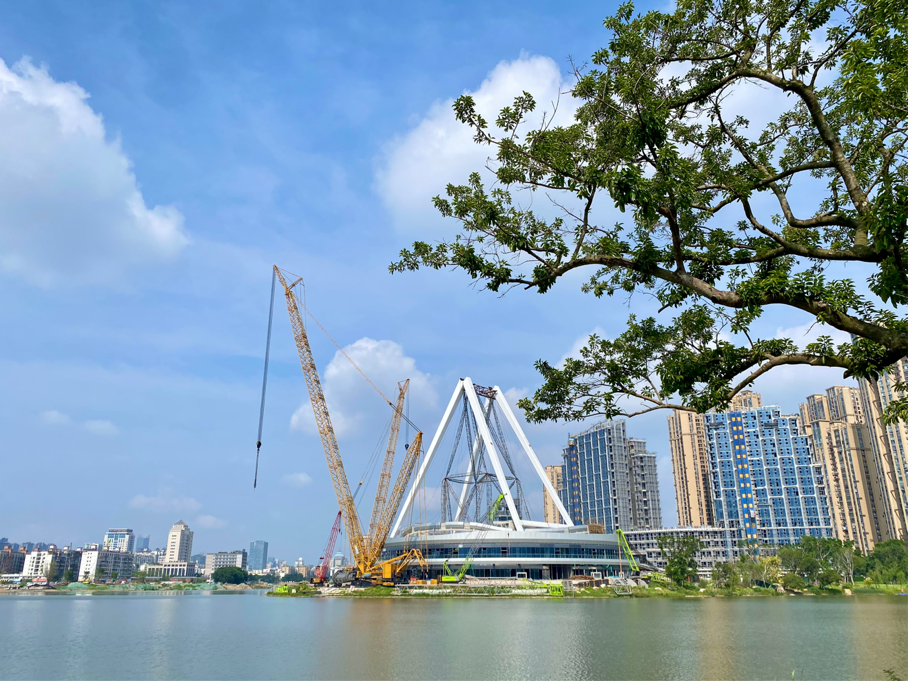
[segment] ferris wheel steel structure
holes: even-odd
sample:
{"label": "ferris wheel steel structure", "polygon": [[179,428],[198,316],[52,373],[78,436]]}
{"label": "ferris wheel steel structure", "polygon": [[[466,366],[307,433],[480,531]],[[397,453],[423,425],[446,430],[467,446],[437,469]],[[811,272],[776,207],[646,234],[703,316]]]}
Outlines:
{"label": "ferris wheel steel structure", "polygon": [[[411,507],[418,491],[423,484],[428,470],[453,419],[455,413],[464,396],[474,417],[478,436],[473,444],[472,455],[468,461],[466,478],[469,482],[474,472],[472,462],[481,448],[486,451],[515,529],[519,531],[534,528],[562,528],[574,525],[562,502],[547,476],[500,387],[484,388],[476,385],[467,377],[459,380],[439,425],[398,515],[390,536],[396,538],[403,520]],[[515,435],[521,447],[564,522],[555,524],[521,518],[513,496],[487,421],[493,400],[500,408]],[[465,509],[468,483],[461,491],[457,515],[458,520],[462,519]],[[483,394],[487,401],[484,410],[477,393]]]}

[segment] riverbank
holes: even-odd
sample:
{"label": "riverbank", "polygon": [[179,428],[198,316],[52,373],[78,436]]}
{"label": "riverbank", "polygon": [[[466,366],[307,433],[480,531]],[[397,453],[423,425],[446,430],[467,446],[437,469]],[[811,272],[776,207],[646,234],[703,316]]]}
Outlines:
{"label": "riverbank", "polygon": [[[712,598],[840,597],[875,595],[893,596],[908,591],[908,585],[870,585],[861,584],[851,587],[812,588],[801,591],[779,591],[774,588],[753,587],[728,589],[714,589],[703,587],[684,588],[673,586],[629,587],[629,593],[617,593],[614,588],[607,586],[598,586],[579,588],[565,593],[564,598],[610,599],[633,598],[658,599]],[[540,583],[521,586],[503,586],[487,587],[448,585],[397,588],[391,587],[352,587],[348,588],[324,587],[320,589],[297,587],[295,591],[281,592],[268,592],[268,596],[286,598],[336,597],[345,598],[471,598],[481,597],[562,599],[562,595],[551,594],[546,585]]]}

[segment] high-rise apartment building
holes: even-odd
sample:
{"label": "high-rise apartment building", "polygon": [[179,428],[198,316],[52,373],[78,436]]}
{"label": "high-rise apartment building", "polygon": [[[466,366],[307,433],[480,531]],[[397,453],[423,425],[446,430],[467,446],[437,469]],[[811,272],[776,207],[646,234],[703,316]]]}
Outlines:
{"label": "high-rise apartment building", "polygon": [[730,399],[729,411],[744,411],[758,408],[763,406],[762,402],[762,398],[760,394],[749,390],[742,390]]}
{"label": "high-rise apartment building", "polygon": [[124,528],[110,528],[104,536],[102,545],[105,549],[112,550],[134,552],[136,539],[132,529]]}
{"label": "high-rise apartment building", "polygon": [[881,536],[879,511],[880,490],[877,485],[870,433],[866,425],[841,421],[817,420],[809,424],[813,455],[822,466],[825,479],[833,533],[835,537],[844,541],[850,541],[865,554],[871,551]]}
{"label": "high-rise apartment building", "polygon": [[859,390],[848,386],[833,386],[823,394],[810,395],[800,409],[802,422],[810,435],[814,459],[823,466],[834,536],[844,541],[852,541],[864,554],[872,550],[876,542],[881,541],[885,524],[882,511],[883,497],[880,482],[881,477],[873,451],[871,430],[865,415]]}
{"label": "high-rise apartment building", "polygon": [[606,532],[614,532],[617,527],[624,529],[661,527],[661,512],[655,454],[647,452],[645,440],[627,439],[625,421],[618,420],[599,423],[585,431],[571,436],[563,452],[561,499],[575,524],[598,524],[604,526]]}
{"label": "high-rise apartment building", "polygon": [[908,383],[908,358],[903,358],[890,367],[889,373],[882,375],[875,381],[858,379],[861,406],[871,435],[871,446],[878,476],[878,485],[881,491],[879,512],[881,516],[881,531],[885,539],[908,539],[908,449],[908,422],[900,421],[888,425],[883,422],[882,416],[889,403],[902,396],[896,390],[896,383]]}
{"label": "high-rise apartment building", "polygon": [[250,570],[263,570],[266,568],[268,559],[268,541],[257,540],[250,543],[248,563]]}
{"label": "high-rise apartment building", "polygon": [[192,551],[193,533],[185,522],[181,520],[173,525],[168,535],[168,540],[166,548],[165,563],[188,562],[190,561]]}
{"label": "high-rise apartment building", "polygon": [[637,530],[662,528],[661,508],[659,491],[656,454],[647,451],[645,440],[630,438],[627,441],[628,446],[630,475],[629,479],[631,498],[631,529]]}
{"label": "high-rise apartment building", "polygon": [[575,524],[582,524],[580,499],[577,446],[575,437],[570,436],[567,445],[563,450],[562,481],[562,488],[560,494],[562,503]]}
{"label": "high-rise apartment building", "polygon": [[[559,465],[547,465],[545,468],[545,474],[554,489],[561,499],[562,496],[563,482],[563,466]],[[564,522],[553,500],[546,489],[544,489],[544,521],[548,523],[559,524]]]}
{"label": "high-rise apartment building", "polygon": [[778,544],[795,543],[804,535],[832,537],[832,530],[825,479],[821,464],[815,462],[811,455],[811,443],[799,416],[782,415],[779,407],[771,406],[742,411],[704,414],[704,419],[708,444],[713,508],[717,525],[743,529],[747,540]]}
{"label": "high-rise apartment building", "polygon": [[628,448],[624,420],[600,422],[582,433],[571,436],[571,442],[565,450],[563,479],[568,498],[576,497],[578,502],[575,507],[567,506],[575,524],[598,524],[603,526],[606,532],[614,532],[616,527],[631,528],[631,513]]}
{"label": "high-rise apartment building", "polygon": [[715,519],[712,504],[712,492],[708,446],[703,415],[692,411],[674,410],[668,418],[668,429],[679,527],[713,526]]}

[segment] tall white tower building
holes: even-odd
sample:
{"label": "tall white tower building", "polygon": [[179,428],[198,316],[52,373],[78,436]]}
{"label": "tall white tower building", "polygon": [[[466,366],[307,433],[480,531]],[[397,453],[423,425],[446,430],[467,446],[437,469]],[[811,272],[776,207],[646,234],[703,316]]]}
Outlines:
{"label": "tall white tower building", "polygon": [[190,561],[193,538],[193,533],[185,522],[181,520],[173,525],[168,535],[168,539],[165,557],[165,563],[186,562]]}

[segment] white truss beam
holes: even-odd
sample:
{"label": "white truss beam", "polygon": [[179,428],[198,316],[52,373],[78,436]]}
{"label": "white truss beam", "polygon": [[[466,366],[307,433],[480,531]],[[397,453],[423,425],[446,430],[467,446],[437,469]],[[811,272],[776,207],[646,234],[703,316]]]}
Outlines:
{"label": "white truss beam", "polygon": [[494,445],[488,425],[485,421],[475,388],[470,378],[468,377],[463,380],[466,395],[477,421],[477,429],[483,439],[497,479],[514,523],[516,531],[523,531],[523,526],[520,518],[496,449]]}
{"label": "white truss beam", "polygon": [[[465,511],[465,502],[468,490],[476,474],[472,462],[480,448],[484,444],[516,530],[522,531],[526,528],[561,528],[574,525],[538,459],[502,391],[498,386],[494,386],[495,398],[488,398],[484,410],[477,394],[472,380],[468,377],[459,380],[414,481],[401,508],[390,535],[397,536],[404,518],[409,513],[417,493],[424,483],[426,474],[449,427],[462,396],[466,395],[468,405],[474,416],[478,432],[473,444],[472,456],[468,462],[467,477],[461,492],[455,522],[460,521]],[[551,497],[565,524],[556,524],[525,520],[520,517],[487,423],[487,417],[493,408],[494,403],[498,403],[544,488]]]}
{"label": "white truss beam", "polygon": [[505,416],[517,437],[524,451],[532,464],[544,487],[550,496],[566,525],[573,527],[573,523],[559,496],[546,475],[544,470],[507,401],[501,389],[497,385],[493,388],[496,392],[496,398]]}
{"label": "white truss beam", "polygon": [[403,519],[407,514],[411,506],[417,491],[423,483],[426,472],[433,459],[438,447],[448,428],[464,388],[464,382],[461,378],[457,385],[427,452],[424,460],[411,487],[391,532],[389,537],[396,537]]}
{"label": "white truss beam", "polygon": [[[470,484],[472,483],[475,473],[473,463],[480,449],[482,441],[477,432],[473,445],[471,456],[467,463],[467,477],[461,491],[459,500],[457,513],[455,517],[455,521],[461,521],[463,515],[466,510],[465,503]],[[491,412],[494,402],[490,399],[486,402],[484,415],[486,419]]]}

